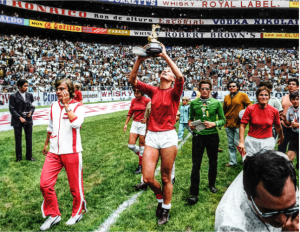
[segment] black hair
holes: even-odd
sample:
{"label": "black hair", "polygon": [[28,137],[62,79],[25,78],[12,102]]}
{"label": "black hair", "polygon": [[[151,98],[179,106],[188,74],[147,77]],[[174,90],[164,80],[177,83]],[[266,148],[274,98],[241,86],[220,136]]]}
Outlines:
{"label": "black hair", "polygon": [[18,88],[22,88],[25,83],[27,83],[29,82],[25,79],[19,79],[17,82],[17,84]]}
{"label": "black hair", "polygon": [[229,85],[233,83],[235,83],[237,86],[238,90],[240,90],[240,85],[238,81],[237,81],[232,80],[228,82],[227,85],[227,90],[229,90]]}
{"label": "black hair", "polygon": [[296,85],[299,86],[299,80],[296,78],[290,78],[292,79],[288,79],[288,84],[289,86],[290,82],[296,82]]}
{"label": "black hair", "polygon": [[297,96],[299,99],[299,90],[297,90],[292,92],[289,94],[289,98],[291,102],[292,99],[296,99]]}
{"label": "black hair", "polygon": [[272,90],[273,88],[273,86],[271,82],[263,81],[262,83],[261,81],[258,87],[262,87],[265,86],[269,89]]}
{"label": "black hair", "polygon": [[140,95],[144,96],[144,92],[143,92],[136,88],[133,88],[133,92],[135,92],[137,90],[142,94]]}
{"label": "black hair", "polygon": [[296,174],[295,170],[291,161],[277,154],[277,152],[273,150],[267,150],[269,151],[264,151],[251,157],[246,158],[244,163],[243,174],[243,181],[244,189],[248,196],[256,197],[256,190],[259,183],[261,182],[266,190],[272,195],[276,197],[282,196],[281,195],[287,179],[290,177],[295,186],[295,191],[297,185]]}
{"label": "black hair", "polygon": [[210,80],[201,80],[199,83],[199,91],[201,89],[201,85],[204,84],[208,84],[211,91],[212,89],[212,84]]}

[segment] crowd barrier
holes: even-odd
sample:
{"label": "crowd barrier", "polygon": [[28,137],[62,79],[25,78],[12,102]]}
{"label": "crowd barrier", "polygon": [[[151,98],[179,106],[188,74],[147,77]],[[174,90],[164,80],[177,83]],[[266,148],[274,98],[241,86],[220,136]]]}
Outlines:
{"label": "crowd barrier", "polygon": [[[83,101],[85,103],[102,102],[113,101],[126,100],[130,100],[134,98],[134,94],[132,90],[108,91],[103,91],[99,90],[97,91],[82,91]],[[51,105],[54,101],[58,101],[55,92],[33,92],[34,102],[33,104],[36,106],[47,106]],[[11,93],[0,93],[0,109],[9,109],[9,100]],[[197,97],[197,91],[183,91],[182,97],[186,96],[193,100]],[[229,94],[229,91],[217,91],[213,91],[213,93],[217,92],[217,100],[223,101],[225,96]],[[288,94],[288,92],[283,92],[273,91],[271,95],[281,100],[284,95]],[[255,91],[241,91],[248,95],[251,101],[256,101]]]}

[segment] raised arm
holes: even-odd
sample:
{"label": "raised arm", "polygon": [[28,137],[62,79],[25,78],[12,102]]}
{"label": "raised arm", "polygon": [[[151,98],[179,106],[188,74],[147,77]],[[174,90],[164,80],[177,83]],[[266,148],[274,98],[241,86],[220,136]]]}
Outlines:
{"label": "raised arm", "polygon": [[141,57],[139,55],[134,65],[129,77],[129,83],[134,86],[138,85],[137,84],[137,79],[136,79],[139,66],[140,66],[141,62],[142,61],[149,58],[150,57]]}
{"label": "raised arm", "polygon": [[172,70],[173,73],[175,74],[176,78],[177,81],[180,82],[183,80],[183,76],[181,72],[177,66],[173,61],[167,54],[165,48],[165,47],[162,43],[160,44],[163,48],[163,49],[162,53],[158,54],[158,56],[164,58]]}

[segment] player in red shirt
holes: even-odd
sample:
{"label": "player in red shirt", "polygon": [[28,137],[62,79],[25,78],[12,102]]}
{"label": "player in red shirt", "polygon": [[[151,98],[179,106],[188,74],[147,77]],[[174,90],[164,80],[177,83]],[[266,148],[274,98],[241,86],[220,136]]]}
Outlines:
{"label": "player in red shirt", "polygon": [[[139,165],[135,172],[137,174],[141,173],[142,169],[142,159],[145,147],[146,121],[144,117],[147,104],[151,101],[150,100],[149,98],[142,96],[145,94],[140,91],[141,90],[135,89],[134,94],[136,98],[132,99],[130,109],[128,113],[124,128],[123,129],[124,133],[125,133],[127,129],[127,125],[133,115],[134,115],[129,137],[128,148],[133,151],[133,152],[139,156]],[[135,145],[138,138],[139,138],[139,146]]]}
{"label": "player in red shirt", "polygon": [[[256,92],[256,96],[258,103],[247,107],[245,112],[242,118],[240,126],[240,138],[239,136],[240,141],[238,146],[241,150],[241,152],[246,152],[246,156],[243,157],[251,156],[259,152],[264,149],[267,150],[273,150],[275,146],[275,140],[272,134],[272,126],[274,125],[275,129],[279,136],[278,143],[279,145],[282,144],[284,138],[282,129],[278,110],[272,106],[268,105],[268,101],[270,98],[270,90],[264,86],[259,88]],[[244,142],[244,135],[245,129],[248,123],[250,124],[248,134]]]}
{"label": "player in red shirt", "polygon": [[75,100],[79,102],[83,103],[83,100],[81,91],[79,90],[81,87],[80,83],[75,83],[74,86],[75,91],[75,95],[74,100]]}
{"label": "player in red shirt", "polygon": [[[173,186],[171,179],[171,173],[177,152],[178,137],[174,126],[176,122],[176,116],[180,101],[180,97],[183,91],[184,79],[181,72],[173,61],[166,53],[164,45],[160,44],[163,48],[163,52],[157,55],[164,59],[170,67],[165,68],[160,75],[160,86],[156,87],[146,84],[136,79],[137,75],[137,72],[142,60],[147,59],[147,58],[138,56],[136,63],[135,63],[129,78],[129,81],[132,85],[146,94],[151,98],[151,113],[149,119],[148,131],[145,142],[145,151],[143,157],[143,166],[142,171],[143,177],[143,181],[149,186],[156,196],[158,202],[158,206],[156,212],[156,216],[159,217],[158,224],[165,224],[169,218],[169,211],[171,207],[171,202]],[[154,178],[156,165],[159,158],[161,155],[161,177],[163,185],[163,189],[159,182]],[[173,88],[171,88],[172,82],[175,82]]]}

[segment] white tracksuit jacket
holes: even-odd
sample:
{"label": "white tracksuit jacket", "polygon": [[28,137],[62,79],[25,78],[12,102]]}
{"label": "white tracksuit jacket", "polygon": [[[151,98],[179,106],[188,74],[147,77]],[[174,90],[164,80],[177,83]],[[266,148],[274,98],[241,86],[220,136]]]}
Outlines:
{"label": "white tracksuit jacket", "polygon": [[59,155],[63,154],[78,153],[82,151],[81,139],[80,134],[80,129],[82,124],[84,120],[85,110],[83,104],[72,99],[69,103],[69,106],[76,115],[77,117],[71,121],[70,121],[66,112],[64,106],[61,105],[59,101],[53,103],[50,110],[49,115],[49,124],[47,128],[47,132],[51,134],[50,141],[50,148],[49,152]]}

